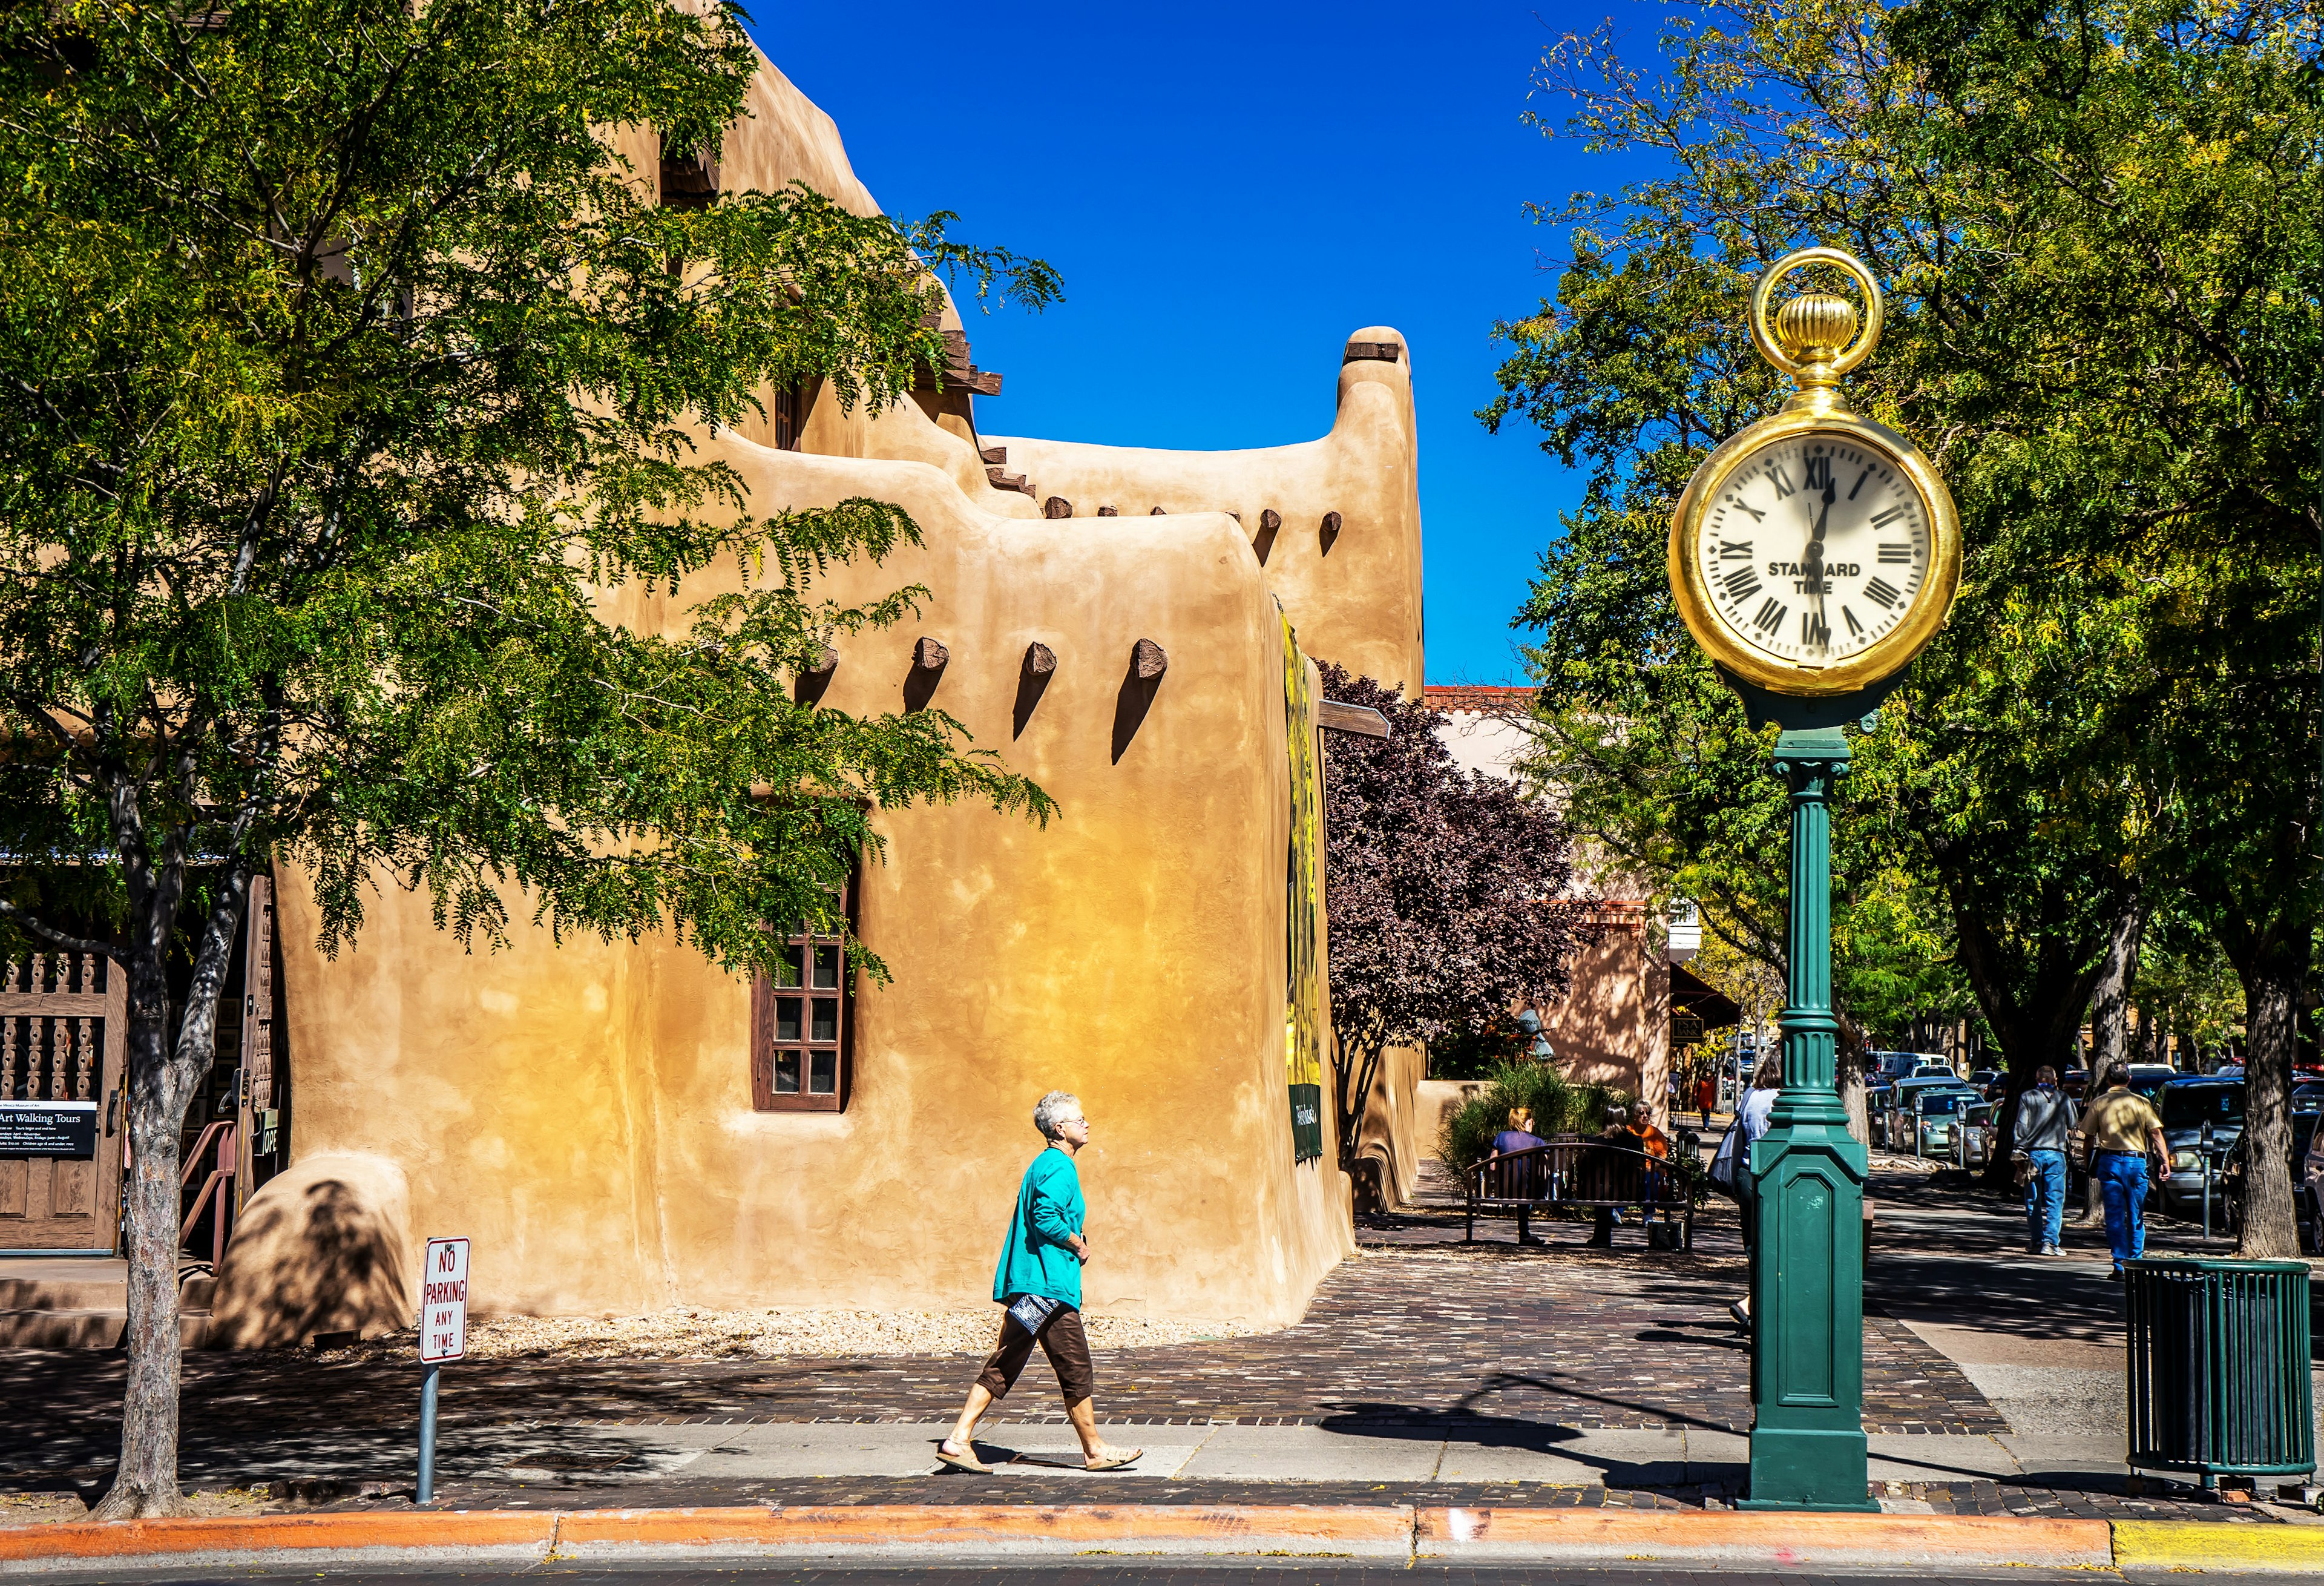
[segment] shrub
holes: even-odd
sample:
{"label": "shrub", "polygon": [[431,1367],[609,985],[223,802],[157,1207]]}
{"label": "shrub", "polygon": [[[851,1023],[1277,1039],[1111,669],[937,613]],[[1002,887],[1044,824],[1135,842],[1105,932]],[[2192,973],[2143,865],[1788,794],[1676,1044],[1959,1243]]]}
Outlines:
{"label": "shrub", "polygon": [[1536,1133],[1546,1139],[1563,1134],[1597,1134],[1604,1130],[1608,1108],[1630,1103],[1629,1093],[1597,1082],[1577,1085],[1553,1066],[1532,1061],[1500,1065],[1493,1069],[1482,1092],[1446,1116],[1438,1140],[1438,1156],[1455,1175],[1462,1174],[1491,1153],[1493,1138],[1507,1127],[1508,1112],[1521,1106],[1532,1111]]}

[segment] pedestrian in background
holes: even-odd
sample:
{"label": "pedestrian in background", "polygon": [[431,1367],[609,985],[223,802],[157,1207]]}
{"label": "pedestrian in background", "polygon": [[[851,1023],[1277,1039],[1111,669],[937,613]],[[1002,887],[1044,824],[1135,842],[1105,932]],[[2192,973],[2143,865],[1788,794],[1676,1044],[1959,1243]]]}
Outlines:
{"label": "pedestrian in background", "polygon": [[1026,1171],[996,1272],[993,1299],[1005,1305],[998,1344],[971,1389],[952,1435],[937,1444],[940,1462],[954,1470],[991,1473],[973,1451],[973,1434],[982,1414],[1011,1388],[1038,1342],[1051,1363],[1090,1471],[1119,1470],[1142,1457],[1142,1448],[1124,1452],[1108,1443],[1097,1430],[1093,1407],[1093,1368],[1081,1314],[1081,1268],[1089,1258],[1085,1208],[1074,1158],[1089,1139],[1090,1128],[1077,1097],[1053,1090],[1037,1102],[1033,1120],[1047,1143]]}
{"label": "pedestrian in background", "polygon": [[[1734,1176],[1741,1219],[1742,1236],[1747,1250],[1754,1248],[1758,1195],[1750,1164],[1750,1145],[1764,1135],[1770,1126],[1772,1108],[1780,1092],[1783,1075],[1780,1056],[1764,1057],[1753,1075],[1750,1087],[1738,1102],[1733,1132],[1737,1154]],[[1730,1314],[1747,1331],[1751,1325],[1750,1296],[1748,1292],[1742,1299],[1730,1305]]]}
{"label": "pedestrian in background", "polygon": [[2070,1105],[2059,1089],[2056,1068],[2046,1065],[2036,1069],[2036,1084],[2020,1096],[2014,1137],[2015,1149],[2028,1159],[2029,1170],[2025,1189],[2029,1254],[2060,1256]]}
{"label": "pedestrian in background", "polygon": [[2122,1279],[2124,1261],[2143,1257],[2145,1232],[2144,1215],[2150,1148],[2160,1158],[2159,1177],[2167,1181],[2170,1176],[2169,1152],[2159,1115],[2148,1100],[2128,1088],[2128,1068],[2119,1062],[2110,1065],[2099,1083],[2098,1093],[2084,1111],[2079,1125],[2090,1148],[2091,1173],[2100,1181],[2113,1262],[2111,1280]]}
{"label": "pedestrian in background", "polygon": [[1718,1095],[1718,1082],[1713,1073],[1705,1070],[1696,1080],[1694,1089],[1694,1102],[1702,1115],[1702,1127],[1707,1130],[1711,1123]]}

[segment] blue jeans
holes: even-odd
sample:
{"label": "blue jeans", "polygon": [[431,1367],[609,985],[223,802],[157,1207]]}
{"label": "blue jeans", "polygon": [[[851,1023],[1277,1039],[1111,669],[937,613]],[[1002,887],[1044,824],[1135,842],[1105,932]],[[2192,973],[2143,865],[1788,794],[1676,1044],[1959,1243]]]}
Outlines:
{"label": "blue jeans", "polygon": [[2113,1259],[2117,1268],[2125,1260],[2142,1258],[2145,1236],[2144,1206],[2147,1191],[2147,1159],[2144,1153],[2100,1151],[2095,1154],[2095,1167],[2099,1176]]}
{"label": "blue jeans", "polygon": [[2032,1168],[2025,1192],[2029,1245],[2038,1249],[2058,1246],[2061,1240],[2066,1167],[2064,1153],[2054,1149],[2034,1149],[2028,1152]]}

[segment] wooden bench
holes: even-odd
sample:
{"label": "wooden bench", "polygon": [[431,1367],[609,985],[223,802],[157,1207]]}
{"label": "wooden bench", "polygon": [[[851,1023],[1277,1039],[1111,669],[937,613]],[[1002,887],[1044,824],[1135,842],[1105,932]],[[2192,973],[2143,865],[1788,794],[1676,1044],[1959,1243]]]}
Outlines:
{"label": "wooden bench", "polygon": [[1683,1216],[1683,1249],[1692,1250],[1695,1206],[1701,1192],[1671,1170],[1666,1162],[1638,1148],[1602,1139],[1572,1138],[1490,1156],[1468,1169],[1463,1177],[1467,1215],[1466,1240],[1472,1241],[1479,1211],[1516,1211],[1520,1244],[1531,1239],[1529,1221],[1534,1211],[1637,1208],[1642,1213],[1674,1213]]}

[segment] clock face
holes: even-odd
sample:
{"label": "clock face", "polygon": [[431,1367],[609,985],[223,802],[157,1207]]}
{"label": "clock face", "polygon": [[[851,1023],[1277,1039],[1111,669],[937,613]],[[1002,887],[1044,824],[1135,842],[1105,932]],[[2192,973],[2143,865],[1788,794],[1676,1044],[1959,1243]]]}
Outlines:
{"label": "clock face", "polygon": [[1864,652],[1903,623],[1929,582],[1932,542],[1928,508],[1912,480],[1893,458],[1848,435],[1811,432],[1770,442],[1738,461],[1702,513],[1694,552],[1712,605],[1735,637],[1754,651],[1794,666],[1830,667]]}

